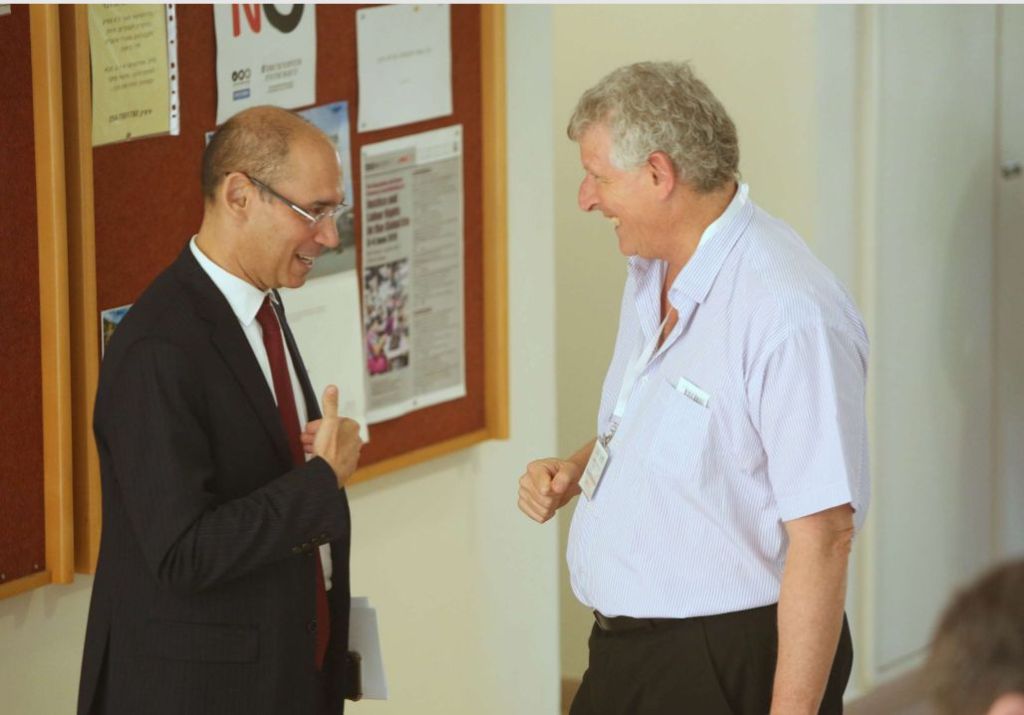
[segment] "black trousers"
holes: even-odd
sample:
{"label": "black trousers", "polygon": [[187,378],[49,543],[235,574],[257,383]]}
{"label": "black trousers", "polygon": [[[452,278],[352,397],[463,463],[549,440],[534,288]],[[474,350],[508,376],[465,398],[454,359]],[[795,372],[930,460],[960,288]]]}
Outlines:
{"label": "black trousers", "polygon": [[[760,608],[714,616],[664,621],[635,630],[606,632],[595,624],[589,640],[589,665],[570,711],[571,715],[765,715],[769,712],[777,653],[776,604]],[[823,715],[840,715],[843,711],[842,698],[852,667],[852,642],[845,617],[830,677],[819,713]]]}

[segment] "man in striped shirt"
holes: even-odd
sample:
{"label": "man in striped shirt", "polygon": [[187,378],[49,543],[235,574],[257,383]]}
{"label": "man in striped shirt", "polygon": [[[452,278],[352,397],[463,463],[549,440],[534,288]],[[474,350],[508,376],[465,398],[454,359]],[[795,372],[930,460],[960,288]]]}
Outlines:
{"label": "man in striped shirt", "polygon": [[572,715],[633,715],[661,713],[780,715],[839,713],[853,658],[850,636],[843,612],[848,557],[854,532],[864,522],[869,496],[864,396],[869,341],[850,296],[789,226],[756,207],[739,178],[736,129],[722,106],[686,63],[640,63],[615,70],[581,97],[567,131],[578,144],[585,173],[578,195],[580,209],[601,212],[611,222],[629,264],[615,349],[605,380],[595,438],[568,458],[532,461],[520,480],[519,507],[540,523],[582,492],[573,519],[567,556],[575,595],[595,612],[589,666],[571,710]]}

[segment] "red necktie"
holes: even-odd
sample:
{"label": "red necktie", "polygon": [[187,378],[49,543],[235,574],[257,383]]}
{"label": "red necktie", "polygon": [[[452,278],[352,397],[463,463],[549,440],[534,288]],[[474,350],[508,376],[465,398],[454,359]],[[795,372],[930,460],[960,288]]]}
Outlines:
{"label": "red necktie", "polygon": [[[279,414],[286,434],[293,462],[297,466],[305,463],[305,455],[300,439],[299,420],[290,376],[286,361],[281,329],[268,293],[255,318],[262,327],[263,340],[269,361]],[[317,619],[315,661],[318,669],[322,668],[330,633],[330,617],[319,547],[313,547],[316,558],[316,615]]]}

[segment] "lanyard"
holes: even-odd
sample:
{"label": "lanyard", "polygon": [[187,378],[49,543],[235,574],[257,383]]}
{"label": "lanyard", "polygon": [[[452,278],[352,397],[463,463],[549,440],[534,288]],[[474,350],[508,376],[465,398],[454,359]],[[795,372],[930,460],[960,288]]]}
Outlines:
{"label": "lanyard", "polygon": [[657,348],[660,337],[668,320],[671,310],[666,315],[656,332],[648,342],[638,347],[625,370],[619,394],[609,426],[608,432],[600,439],[604,445],[608,446],[620,424],[626,408],[640,375],[644,372],[651,360]]}

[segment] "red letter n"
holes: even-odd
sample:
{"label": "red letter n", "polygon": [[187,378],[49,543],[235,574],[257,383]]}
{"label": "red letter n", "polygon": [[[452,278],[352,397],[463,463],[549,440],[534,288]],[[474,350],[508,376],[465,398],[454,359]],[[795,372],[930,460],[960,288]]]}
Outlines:
{"label": "red letter n", "polygon": [[233,37],[238,37],[241,32],[240,8],[244,9],[246,19],[251,30],[255,33],[259,33],[261,24],[261,8],[259,4],[243,4],[237,3],[232,5]]}

